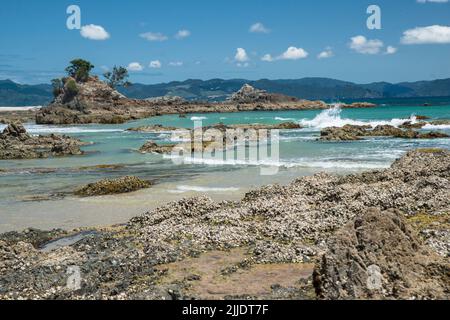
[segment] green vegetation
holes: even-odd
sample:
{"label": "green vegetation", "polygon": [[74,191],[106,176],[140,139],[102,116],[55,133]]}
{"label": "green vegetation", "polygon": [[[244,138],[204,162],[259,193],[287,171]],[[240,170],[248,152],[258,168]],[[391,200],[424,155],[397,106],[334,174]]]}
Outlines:
{"label": "green vegetation", "polygon": [[94,67],[91,63],[85,60],[81,59],[77,59],[70,61],[71,65],[65,69],[68,75],[73,78],[78,82],[85,82],[89,79],[90,73],[90,72]]}
{"label": "green vegetation", "polygon": [[76,80],[70,79],[65,83],[65,85],[66,93],[68,97],[74,97],[78,94],[79,90],[75,81]]}
{"label": "green vegetation", "polygon": [[53,95],[55,98],[62,93],[64,85],[63,80],[59,78],[56,78],[51,81],[53,89]]}
{"label": "green vegetation", "polygon": [[119,66],[120,67],[114,66],[114,67],[111,73],[111,71],[106,72],[103,76],[105,77],[106,81],[110,87],[114,89],[118,86],[128,87],[132,84],[127,80],[129,76],[128,70],[126,68]]}

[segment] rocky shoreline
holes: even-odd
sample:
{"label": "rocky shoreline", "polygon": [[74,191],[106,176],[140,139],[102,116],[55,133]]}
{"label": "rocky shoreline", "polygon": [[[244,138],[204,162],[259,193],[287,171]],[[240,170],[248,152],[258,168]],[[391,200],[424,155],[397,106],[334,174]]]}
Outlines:
{"label": "rocky shoreline", "polygon": [[[70,231],[55,230],[47,232],[30,229],[20,233],[12,232],[0,235],[0,299],[199,299],[203,298],[316,299],[446,299],[450,297],[449,275],[450,151],[437,149],[410,151],[388,169],[345,176],[337,176],[322,173],[299,179],[286,186],[272,185],[250,192],[239,202],[215,202],[207,197],[198,197],[171,203],[135,218],[123,225]],[[68,286],[68,271],[75,267],[80,271],[80,287]],[[47,246],[58,241],[67,245]]]}

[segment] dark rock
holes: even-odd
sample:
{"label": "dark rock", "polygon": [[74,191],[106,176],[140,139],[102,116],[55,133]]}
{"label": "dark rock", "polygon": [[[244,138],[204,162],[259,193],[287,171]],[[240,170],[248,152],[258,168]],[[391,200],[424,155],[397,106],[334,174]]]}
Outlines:
{"label": "dark rock", "polygon": [[103,195],[115,194],[126,193],[136,191],[142,189],[151,187],[151,182],[143,180],[139,178],[131,176],[126,176],[121,178],[113,179],[105,179],[98,182],[92,183],[78,189],[74,193],[79,196],[87,197]]}

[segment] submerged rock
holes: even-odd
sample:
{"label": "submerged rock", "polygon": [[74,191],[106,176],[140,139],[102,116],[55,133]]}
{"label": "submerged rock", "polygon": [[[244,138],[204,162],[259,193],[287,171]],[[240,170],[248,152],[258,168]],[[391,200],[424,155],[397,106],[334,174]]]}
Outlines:
{"label": "submerged rock", "polygon": [[115,194],[126,193],[136,191],[142,189],[151,187],[151,182],[143,180],[137,177],[129,176],[119,178],[115,179],[106,179],[93,183],[87,185],[76,190],[74,193],[79,196],[86,197]]}
{"label": "submerged rock", "polygon": [[445,261],[425,246],[409,226],[401,212],[393,210],[383,212],[378,209],[369,209],[366,213],[360,214],[351,222],[340,230],[327,242],[328,250],[324,255],[314,271],[314,282],[318,296],[324,299],[447,299],[450,288],[449,276],[450,266]]}

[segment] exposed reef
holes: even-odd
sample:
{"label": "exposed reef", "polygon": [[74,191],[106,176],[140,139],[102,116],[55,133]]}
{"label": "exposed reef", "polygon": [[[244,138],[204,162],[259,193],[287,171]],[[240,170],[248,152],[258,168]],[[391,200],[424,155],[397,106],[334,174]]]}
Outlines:
{"label": "exposed reef", "polygon": [[[450,151],[437,149],[410,151],[385,170],[342,176],[321,173],[298,179],[286,186],[270,185],[250,192],[239,202],[216,202],[204,196],[173,202],[134,218],[124,225],[94,229],[77,237],[77,232],[17,232],[0,235],[0,299],[158,299],[235,298],[308,299],[318,298],[377,299],[446,299],[450,297],[448,274],[448,217],[450,210]],[[80,274],[79,287],[74,287],[68,280],[75,265]],[[45,250],[47,243],[57,240],[63,244],[65,235],[70,240],[67,245]],[[311,264],[316,264],[315,277]],[[313,279],[318,295],[314,294]]]}

